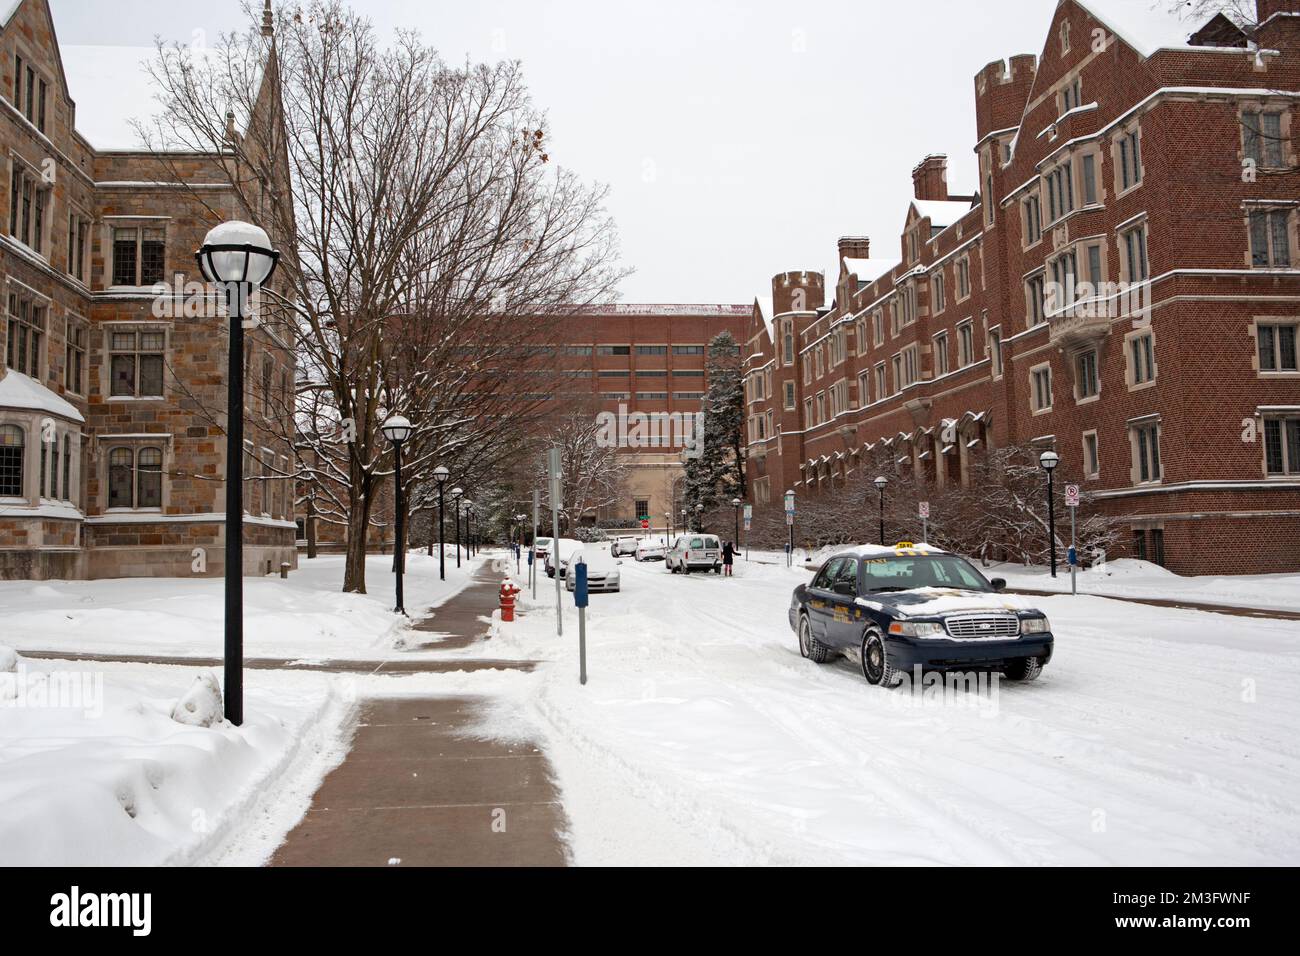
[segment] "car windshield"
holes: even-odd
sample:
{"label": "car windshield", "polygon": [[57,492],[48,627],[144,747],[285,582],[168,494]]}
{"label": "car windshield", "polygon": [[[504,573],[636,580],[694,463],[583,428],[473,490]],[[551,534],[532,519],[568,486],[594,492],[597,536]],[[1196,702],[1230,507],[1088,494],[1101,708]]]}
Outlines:
{"label": "car windshield", "polygon": [[977,591],[993,591],[992,584],[964,559],[950,556],[903,556],[863,558],[865,588],[869,592],[894,591],[925,587],[953,588]]}

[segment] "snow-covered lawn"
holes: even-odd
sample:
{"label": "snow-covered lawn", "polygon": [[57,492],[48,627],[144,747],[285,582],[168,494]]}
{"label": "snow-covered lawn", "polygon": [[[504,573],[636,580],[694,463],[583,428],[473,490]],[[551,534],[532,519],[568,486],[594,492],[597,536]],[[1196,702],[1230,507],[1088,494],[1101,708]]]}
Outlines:
{"label": "snow-covered lawn", "polygon": [[[151,865],[191,863],[242,833],[268,824],[278,836],[306,809],[307,800],[324,773],[340,759],[339,733],[352,707],[346,684],[328,675],[247,671],[246,722],[239,729],[223,722],[211,727],[186,725],[171,718],[173,706],[204,671],[196,668],[132,664],[80,664],[18,659],[12,672],[0,673],[0,865]],[[294,779],[307,781],[293,793]]]}
{"label": "snow-covered lawn", "polygon": [[[223,650],[223,581],[211,578],[138,578],[66,582],[0,582],[0,642],[21,650],[44,650],[196,657],[221,657]],[[370,555],[367,565],[367,595],[341,593],[344,557],[334,554],[300,560],[300,568],[284,580],[277,577],[245,578],[245,655],[251,657],[366,659],[388,655],[411,623],[393,613],[394,585],[390,556]],[[414,619],[464,587],[482,557],[457,565],[450,549],[446,581],[439,581],[437,557],[415,552],[408,555],[404,586],[406,607]]]}
{"label": "snow-covered lawn", "polygon": [[554,590],[543,577],[536,606],[491,641],[491,655],[553,659],[517,692],[555,762],[572,826],[577,863],[1038,864],[1300,864],[1300,697],[1300,624],[1142,606],[1082,595],[1035,599],[1054,623],[1056,656],[1036,683],[1002,684],[988,704],[922,702],[868,685],[852,664],[817,665],[801,658],[785,617],[791,590],[808,572],[739,561],[736,578],[668,575],[661,564],[624,561],[622,593],[592,596],[588,619],[588,685],[578,685],[576,612],[566,591],[564,637],[555,637]]}

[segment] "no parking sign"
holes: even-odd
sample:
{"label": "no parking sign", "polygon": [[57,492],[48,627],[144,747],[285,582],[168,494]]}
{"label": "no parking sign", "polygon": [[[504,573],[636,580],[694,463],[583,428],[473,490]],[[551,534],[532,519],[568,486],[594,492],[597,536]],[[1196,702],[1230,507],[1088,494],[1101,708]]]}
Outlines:
{"label": "no parking sign", "polygon": [[1065,487],[1065,503],[1067,507],[1074,508],[1078,507],[1080,502],[1080,490],[1078,484],[1067,484]]}

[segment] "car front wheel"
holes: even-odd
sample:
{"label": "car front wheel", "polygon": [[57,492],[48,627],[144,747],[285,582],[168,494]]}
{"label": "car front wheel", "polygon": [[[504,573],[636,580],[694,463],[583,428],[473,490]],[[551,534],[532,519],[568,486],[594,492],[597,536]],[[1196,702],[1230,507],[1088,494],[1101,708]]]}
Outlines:
{"label": "car front wheel", "polygon": [[864,676],[869,684],[893,687],[899,682],[900,675],[889,659],[887,648],[880,634],[871,630],[863,638],[861,650],[861,665]]}
{"label": "car front wheel", "polygon": [[1005,668],[1005,676],[1012,681],[1033,681],[1042,673],[1042,662],[1040,657],[1026,657],[1013,662]]}
{"label": "car front wheel", "polygon": [[801,655],[806,658],[816,663],[824,663],[829,659],[830,649],[815,638],[812,632],[810,620],[807,615],[801,615],[799,626],[799,643]]}

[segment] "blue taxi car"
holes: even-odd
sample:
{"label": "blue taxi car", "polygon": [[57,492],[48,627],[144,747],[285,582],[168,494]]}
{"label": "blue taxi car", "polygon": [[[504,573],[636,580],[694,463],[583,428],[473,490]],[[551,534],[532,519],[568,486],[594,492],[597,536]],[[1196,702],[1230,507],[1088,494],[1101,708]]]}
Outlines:
{"label": "blue taxi car", "polygon": [[865,679],[872,685],[892,686],[919,665],[923,670],[1001,670],[1010,680],[1033,681],[1052,657],[1053,637],[1045,614],[1001,593],[1006,581],[996,578],[990,581],[964,558],[927,546],[901,542],[894,546],[862,546],[828,557],[810,582],[794,589],[788,621],[797,635],[801,654],[819,664],[843,655],[859,662]]}

